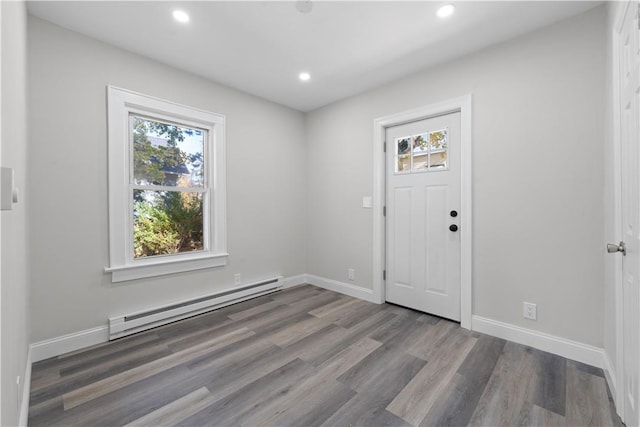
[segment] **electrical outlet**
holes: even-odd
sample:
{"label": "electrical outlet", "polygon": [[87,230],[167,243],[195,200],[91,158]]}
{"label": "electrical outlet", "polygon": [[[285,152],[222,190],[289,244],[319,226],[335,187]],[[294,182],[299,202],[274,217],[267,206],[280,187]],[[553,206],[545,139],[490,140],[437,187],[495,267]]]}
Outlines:
{"label": "electrical outlet", "polygon": [[524,318],[535,320],[537,319],[537,308],[536,304],[532,303],[524,302],[524,313],[523,311]]}
{"label": "electrical outlet", "polygon": [[349,269],[348,270],[348,279],[350,280],[354,280],[355,278],[355,270],[351,268]]}
{"label": "electrical outlet", "polygon": [[242,284],[241,278],[241,274],[240,273],[236,273],[235,275],[234,273],[234,285],[238,285]]}

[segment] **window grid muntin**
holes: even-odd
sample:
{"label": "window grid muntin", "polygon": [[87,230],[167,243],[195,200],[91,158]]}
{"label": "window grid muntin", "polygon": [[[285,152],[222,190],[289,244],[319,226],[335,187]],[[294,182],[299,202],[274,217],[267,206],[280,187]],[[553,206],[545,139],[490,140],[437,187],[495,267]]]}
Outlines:
{"label": "window grid muntin", "polygon": [[[449,128],[444,128],[431,131],[427,131],[411,135],[395,138],[394,143],[394,175],[400,175],[431,172],[440,172],[449,170],[449,164],[446,160],[446,166],[444,167],[437,166],[433,167],[431,164],[432,151],[430,138],[431,134],[444,132],[447,146],[444,151],[447,160],[448,160],[449,150],[448,142],[449,136]],[[414,170],[415,163],[414,158],[414,149],[413,145],[417,136],[428,135],[426,144],[427,150],[427,163],[425,168],[418,170]],[[410,141],[409,149],[410,163],[410,169],[401,171],[399,167],[401,156],[399,153],[398,144],[401,141],[407,139]]]}

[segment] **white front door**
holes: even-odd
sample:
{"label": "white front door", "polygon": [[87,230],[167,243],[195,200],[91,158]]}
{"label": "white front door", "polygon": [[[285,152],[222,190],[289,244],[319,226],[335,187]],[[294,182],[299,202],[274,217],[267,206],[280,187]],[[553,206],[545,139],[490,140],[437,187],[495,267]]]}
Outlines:
{"label": "white front door", "polygon": [[621,198],[620,203],[621,209],[622,237],[627,255],[622,257],[622,270],[623,366],[623,378],[624,422],[631,427],[640,425],[640,274],[640,152],[639,148],[640,112],[639,98],[640,88],[640,53],[638,11],[638,2],[630,2],[625,7],[625,12],[619,32],[617,47],[619,61],[618,66],[620,126],[620,136]]}
{"label": "white front door", "polygon": [[461,201],[461,178],[460,113],[457,112],[387,128],[386,133],[386,227],[386,301],[454,320],[460,321],[460,217],[466,213],[460,211]]}

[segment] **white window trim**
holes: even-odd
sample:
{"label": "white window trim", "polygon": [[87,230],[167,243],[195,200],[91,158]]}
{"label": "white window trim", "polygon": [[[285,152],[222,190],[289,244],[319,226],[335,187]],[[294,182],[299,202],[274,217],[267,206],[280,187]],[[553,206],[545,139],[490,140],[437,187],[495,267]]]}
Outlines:
{"label": "white window trim", "polygon": [[[109,265],[104,271],[112,273],[112,282],[117,282],[221,266],[225,265],[228,257],[226,235],[226,177],[225,116],[186,106],[108,85],[108,120],[109,244]],[[203,251],[138,259],[132,259],[132,227],[131,214],[132,208],[129,195],[130,159],[129,117],[131,113],[149,115],[156,118],[189,125],[207,130],[208,138],[205,149],[207,160],[210,194],[208,209],[204,214],[204,226],[208,239],[208,245]]]}

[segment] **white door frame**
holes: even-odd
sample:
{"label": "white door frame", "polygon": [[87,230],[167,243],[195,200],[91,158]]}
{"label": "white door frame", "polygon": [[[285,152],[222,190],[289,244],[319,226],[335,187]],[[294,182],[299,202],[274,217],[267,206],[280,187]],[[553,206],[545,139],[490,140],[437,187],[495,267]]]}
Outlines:
{"label": "white door frame", "polygon": [[385,247],[386,231],[383,210],[386,204],[385,187],[385,156],[384,147],[386,128],[410,122],[459,111],[461,115],[461,210],[460,227],[461,249],[461,326],[471,330],[472,302],[472,165],[471,133],[471,93],[461,97],[374,119],[373,160],[373,297],[375,302],[385,303],[385,284],[383,277],[386,261]]}
{"label": "white door frame", "polygon": [[[625,14],[627,9],[630,5],[630,0],[618,8],[613,30],[613,44],[612,48],[613,58],[613,145],[614,151],[613,155],[614,165],[614,229],[616,235],[614,241],[618,242],[622,240],[623,233],[622,228],[622,183],[621,170],[622,166],[621,159],[621,125],[620,94],[619,62],[620,58],[618,47]],[[615,369],[608,377],[612,380],[613,396],[618,415],[624,422],[624,361],[623,356],[624,348],[623,319],[622,264],[622,257],[615,255],[614,266],[615,333],[616,340]]]}

